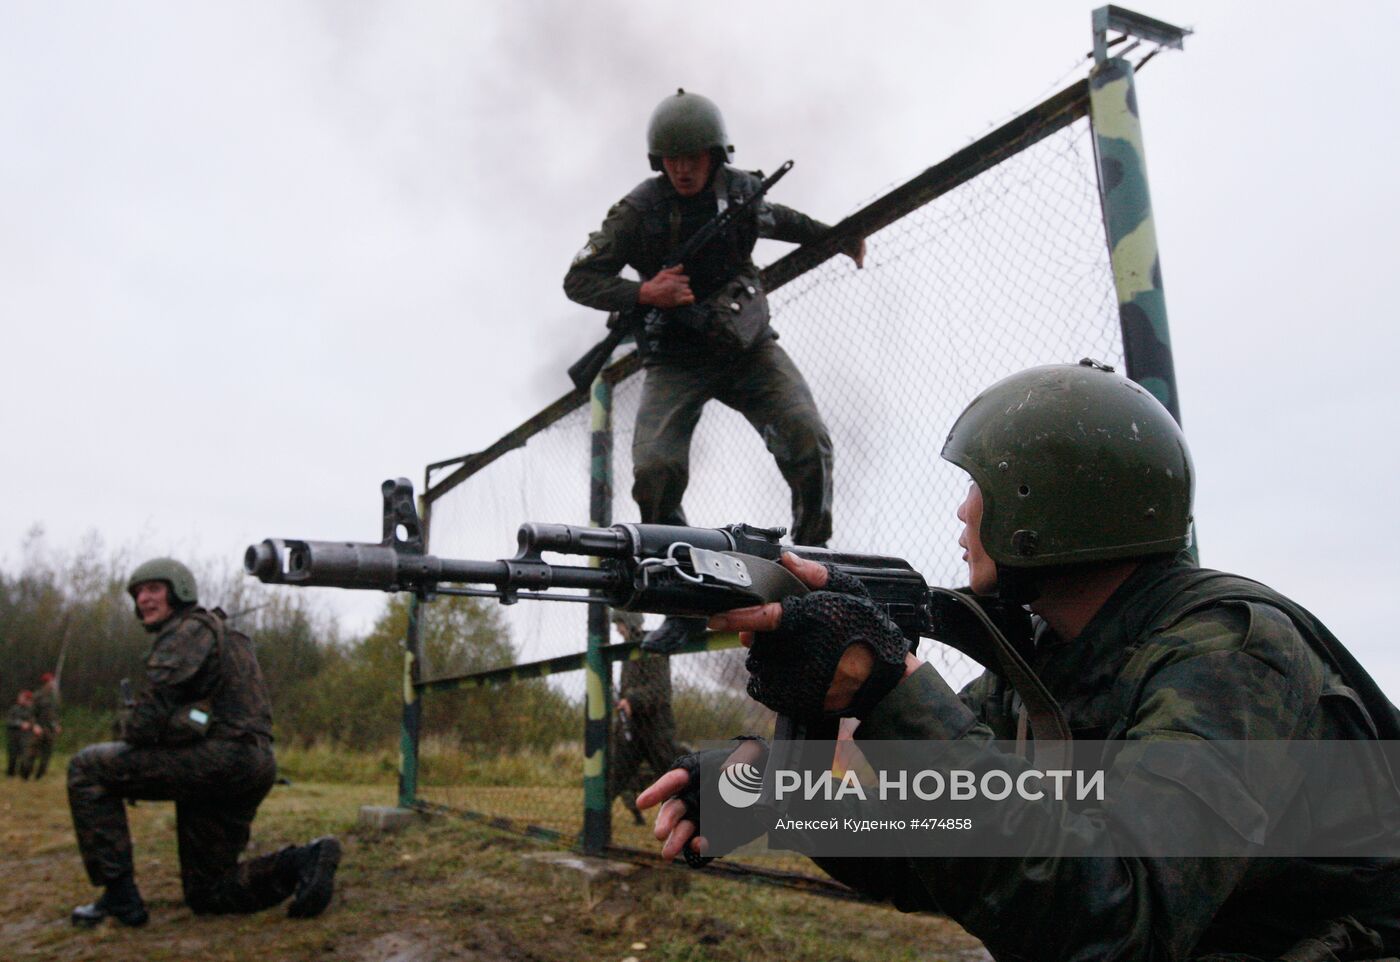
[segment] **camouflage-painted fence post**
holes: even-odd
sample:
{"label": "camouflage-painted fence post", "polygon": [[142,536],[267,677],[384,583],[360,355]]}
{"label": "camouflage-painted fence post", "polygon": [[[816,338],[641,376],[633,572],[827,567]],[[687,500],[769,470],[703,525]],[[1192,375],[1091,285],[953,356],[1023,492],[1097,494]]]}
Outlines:
{"label": "camouflage-painted fence post", "polygon": [[1132,65],[1122,58],[1102,59],[1090,73],[1090,115],[1108,245],[1118,300],[1127,376],[1147,388],[1180,422],[1181,418],[1170,342],[1161,266],[1149,193],[1142,134]]}
{"label": "camouflage-painted fence post", "polygon": [[[584,739],[584,813],[582,847],[586,854],[600,854],[611,841],[611,807],[607,792],[608,770],[608,740],[612,707],[611,667],[602,650],[608,643],[609,626],[607,605],[589,604],[587,624],[588,635],[585,668],[586,690],[586,713]],[[591,429],[590,522],[595,528],[611,525],[612,509],[612,385],[601,373],[590,388]],[[599,560],[595,557],[590,563],[596,566]]]}
{"label": "camouflage-painted fence post", "polygon": [[[1163,404],[1180,425],[1182,419],[1171,346],[1161,266],[1147,176],[1146,159],[1133,65],[1122,57],[1109,58],[1109,30],[1120,31],[1123,40],[1137,36],[1166,48],[1182,49],[1187,30],[1116,6],[1098,7],[1092,14],[1094,67],[1091,71],[1089,112],[1106,234],[1119,308],[1126,376],[1145,387]],[[1191,553],[1199,559],[1199,546],[1193,524]]]}
{"label": "camouflage-painted fence post", "polygon": [[[421,680],[420,611],[423,601],[415,594],[409,601],[406,633],[404,641],[404,659],[402,681],[403,708],[402,713],[398,786],[398,805],[404,808],[411,807],[417,800],[419,750],[422,709],[418,684]],[[419,514],[423,521],[423,534],[426,544],[429,515],[431,504],[419,498]]]}

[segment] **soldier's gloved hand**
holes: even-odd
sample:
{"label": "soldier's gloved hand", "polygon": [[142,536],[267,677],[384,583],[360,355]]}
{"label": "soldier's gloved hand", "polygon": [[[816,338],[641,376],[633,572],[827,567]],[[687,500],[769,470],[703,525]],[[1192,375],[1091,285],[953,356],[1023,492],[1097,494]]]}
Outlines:
{"label": "soldier's gloved hand", "polygon": [[[739,736],[734,746],[684,754],[675,760],[671,769],[636,797],[638,808],[646,809],[664,801],[654,827],[654,836],[663,842],[662,857],[669,861],[681,853],[694,868],[762,836],[771,826],[771,813],[757,804],[769,755],[768,742],[756,736]],[[709,814],[701,821],[702,808]]]}
{"label": "soldier's gloved hand", "polygon": [[[746,664],[751,676],[747,688],[751,697],[782,715],[809,722],[835,716],[863,717],[904,678],[908,640],[879,607],[867,597],[830,591],[819,591],[783,600],[781,619],[774,631],[756,633]],[[845,705],[829,697],[842,669],[865,674]],[[869,650],[854,659],[847,656],[848,650],[860,644]]]}
{"label": "soldier's gloved hand", "polygon": [[714,630],[739,630],[741,641],[751,647],[749,694],[772,709],[804,721],[847,715],[862,717],[911,669],[907,640],[870,599],[862,583],[853,576],[789,553],[783,555],[780,562],[808,587],[820,590],[811,595],[713,615],[708,626]]}

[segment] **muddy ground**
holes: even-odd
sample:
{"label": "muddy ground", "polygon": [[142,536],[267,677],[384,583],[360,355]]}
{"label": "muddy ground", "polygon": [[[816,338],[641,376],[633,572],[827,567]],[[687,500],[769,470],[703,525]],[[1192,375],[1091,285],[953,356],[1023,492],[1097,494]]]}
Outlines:
{"label": "muddy ground", "polygon": [[574,869],[550,865],[537,842],[454,819],[437,818],[392,835],[356,828],[360,805],[393,803],[385,787],[305,783],[273,789],[254,827],[252,849],[265,852],[327,832],[341,836],[346,848],[336,897],[326,914],[315,920],[290,920],[278,909],[247,917],[195,918],[180,901],[171,804],[142,803],[130,811],[139,883],[152,915],[148,926],[133,930],[109,922],[97,930],[76,930],[68,922],[68,909],[95,896],[77,859],[59,763],[58,772],[37,783],[4,778],[0,791],[0,959],[123,962],[341,959],[362,962],[437,962],[441,960],[603,960],[649,962],[699,962],[703,960],[979,960],[987,958],[977,942],[953,923],[933,917],[903,915],[888,908],[724,879],[695,877],[685,870],[636,869],[623,880],[586,883]]}

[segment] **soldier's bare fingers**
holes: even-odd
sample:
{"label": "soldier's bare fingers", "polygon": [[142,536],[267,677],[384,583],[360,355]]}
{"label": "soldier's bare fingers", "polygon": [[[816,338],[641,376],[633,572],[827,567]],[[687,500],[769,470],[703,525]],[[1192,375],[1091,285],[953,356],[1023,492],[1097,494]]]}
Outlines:
{"label": "soldier's bare fingers", "polygon": [[782,617],[782,604],[775,602],[763,605],[742,608],[716,614],[711,617],[708,623],[709,629],[717,631],[772,631],[776,629]]}
{"label": "soldier's bare fingers", "polygon": [[754,632],[748,631],[740,632],[738,636],[741,647],[750,648],[753,644],[755,635]]}
{"label": "soldier's bare fingers", "polygon": [[801,581],[810,588],[821,589],[827,585],[830,575],[829,569],[821,563],[801,558],[789,552],[784,552],[779,561]]}
{"label": "soldier's bare fingers", "polygon": [[670,769],[635,797],[638,809],[647,809],[668,799],[684,789],[689,779],[689,775],[682,769]]}
{"label": "soldier's bare fingers", "polygon": [[680,854],[689,840],[695,835],[696,827],[693,822],[687,820],[681,822],[674,831],[670,833],[664,842],[661,855],[664,861],[674,860],[676,856]]}
{"label": "soldier's bare fingers", "polygon": [[676,826],[686,821],[684,817],[686,810],[685,804],[677,799],[669,799],[661,808],[653,827],[653,836],[659,840],[664,840],[675,830]]}

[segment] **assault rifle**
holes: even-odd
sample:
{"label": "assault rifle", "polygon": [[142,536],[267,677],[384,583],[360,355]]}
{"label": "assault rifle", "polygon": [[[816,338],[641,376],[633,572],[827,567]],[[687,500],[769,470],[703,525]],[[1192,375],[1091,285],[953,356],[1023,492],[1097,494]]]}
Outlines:
{"label": "assault rifle", "polygon": [[[622,610],[697,617],[805,593],[808,589],[777,561],[785,551],[856,576],[915,648],[921,637],[933,637],[959,650],[1006,678],[1022,696],[1036,742],[1069,742],[1069,728],[1050,694],[1001,629],[1025,611],[1014,607],[1003,610],[963,592],[932,586],[904,559],[779,543],[785,529],[736,524],[718,528],[624,523],[603,528],[525,522],[519,529],[515,556],[493,561],[440,558],[426,553],[411,483],[403,478],[383,482],[383,539],[379,544],[270,538],[246,549],[244,570],[266,583],[413,592],[424,598],[437,594],[497,598],[505,605],[527,600],[605,604]],[[596,566],[558,564],[542,559],[545,552],[595,558]],[[776,738],[798,739],[807,734],[789,720],[780,718]]]}
{"label": "assault rifle", "polygon": [[[700,228],[671,254],[664,263],[662,269],[674,267],[691,259],[713,241],[724,236],[739,217],[756,205],[763,197],[795,164],[790,159],[763,181],[754,193],[740,202],[728,206]],[[646,312],[639,323],[629,324],[630,314],[616,315],[610,319],[608,335],[568,368],[568,374],[577,389],[586,391],[606,365],[613,352],[627,334],[630,327],[641,331],[655,324],[662,313],[662,309],[653,307]]]}

